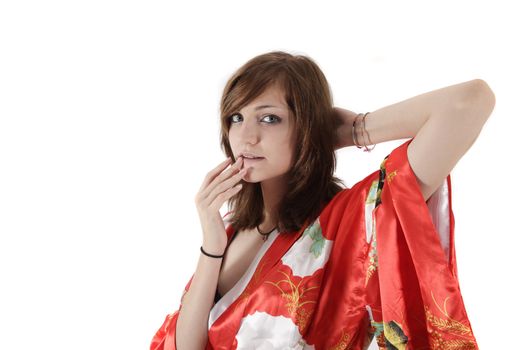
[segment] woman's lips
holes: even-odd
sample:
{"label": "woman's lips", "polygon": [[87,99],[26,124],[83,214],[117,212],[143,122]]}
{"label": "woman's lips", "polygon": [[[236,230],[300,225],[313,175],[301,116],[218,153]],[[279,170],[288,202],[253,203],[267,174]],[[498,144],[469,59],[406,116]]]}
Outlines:
{"label": "woman's lips", "polygon": [[255,163],[264,159],[264,157],[251,158],[243,157],[243,162],[246,164],[250,164]]}

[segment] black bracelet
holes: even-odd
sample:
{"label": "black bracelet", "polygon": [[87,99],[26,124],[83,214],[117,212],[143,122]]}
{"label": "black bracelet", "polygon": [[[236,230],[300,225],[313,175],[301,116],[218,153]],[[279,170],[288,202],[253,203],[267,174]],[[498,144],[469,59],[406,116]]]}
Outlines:
{"label": "black bracelet", "polygon": [[222,258],[224,257],[224,253],[223,255],[213,255],[208,253],[203,250],[202,245],[201,248],[200,247],[202,253],[207,256],[215,258]]}

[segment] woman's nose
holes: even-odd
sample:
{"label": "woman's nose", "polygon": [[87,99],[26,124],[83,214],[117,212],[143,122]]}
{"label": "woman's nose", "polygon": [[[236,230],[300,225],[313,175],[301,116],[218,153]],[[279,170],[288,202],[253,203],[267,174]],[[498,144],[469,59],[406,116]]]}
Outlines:
{"label": "woman's nose", "polygon": [[243,124],[240,129],[240,131],[241,141],[244,142],[253,144],[257,142],[258,140],[258,134],[256,125],[251,125],[248,123],[243,123]]}

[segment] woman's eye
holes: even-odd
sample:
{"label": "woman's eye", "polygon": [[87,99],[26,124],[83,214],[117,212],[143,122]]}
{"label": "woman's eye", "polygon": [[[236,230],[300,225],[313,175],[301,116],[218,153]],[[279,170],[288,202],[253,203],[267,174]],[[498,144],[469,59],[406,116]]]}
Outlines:
{"label": "woman's eye", "polygon": [[[270,124],[274,124],[275,123],[280,122],[281,119],[278,116],[270,114],[263,117],[261,120],[262,121],[266,120],[266,123]],[[238,114],[235,114],[230,117],[230,122],[232,123],[236,123],[240,121],[239,118],[243,118],[242,116]]]}
{"label": "woman's eye", "polygon": [[230,117],[230,121],[234,123],[237,122],[236,117],[240,117],[240,116],[239,114],[235,114]]}
{"label": "woman's eye", "polygon": [[269,123],[273,123],[281,121],[280,120],[280,118],[274,115],[270,115],[272,114],[268,115],[267,115],[263,117],[263,119],[268,118],[273,118],[274,121]]}

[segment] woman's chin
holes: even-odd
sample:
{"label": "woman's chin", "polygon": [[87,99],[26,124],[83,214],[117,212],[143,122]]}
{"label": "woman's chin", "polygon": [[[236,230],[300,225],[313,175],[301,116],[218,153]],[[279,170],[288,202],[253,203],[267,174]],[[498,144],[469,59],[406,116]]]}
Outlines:
{"label": "woman's chin", "polygon": [[260,182],[260,179],[256,179],[258,178],[252,173],[252,170],[249,170],[242,178],[242,180],[248,183],[256,183]]}
{"label": "woman's chin", "polygon": [[247,175],[246,175],[241,179],[244,181],[248,183],[255,183],[260,181],[256,181],[253,176]]}

